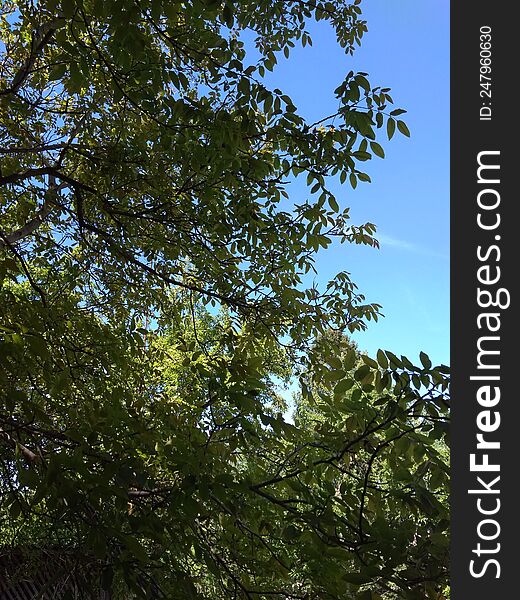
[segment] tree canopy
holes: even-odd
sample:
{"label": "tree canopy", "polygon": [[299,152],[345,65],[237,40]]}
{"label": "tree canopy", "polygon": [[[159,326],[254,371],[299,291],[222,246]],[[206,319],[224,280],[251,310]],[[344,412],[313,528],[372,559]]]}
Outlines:
{"label": "tree canopy", "polygon": [[[448,370],[421,353],[419,366],[386,350],[372,360],[354,347],[347,336],[380,316],[380,305],[367,302],[345,271],[323,286],[308,283],[319,251],[338,241],[378,247],[374,224],[351,224],[348,211],[330,190],[331,177],[352,188],[371,179],[362,166],[373,157],[385,158],[381,138],[410,134],[387,88],[370,84],[367,73],[349,72],[335,90],[338,112],[308,124],[289,95],[265,85],[266,75],[299,44],[310,45],[309,22],[326,20],[347,54],[351,54],[367,29],[358,2],[265,1],[57,0],[12,2],[0,0],[0,530],[9,546],[48,545],[78,549],[100,562],[100,585],[119,594],[128,589],[143,597],[238,599],[444,598],[447,575],[447,450]],[[291,422],[281,384],[298,380]],[[296,177],[307,182],[306,197],[291,198],[287,188]]]}

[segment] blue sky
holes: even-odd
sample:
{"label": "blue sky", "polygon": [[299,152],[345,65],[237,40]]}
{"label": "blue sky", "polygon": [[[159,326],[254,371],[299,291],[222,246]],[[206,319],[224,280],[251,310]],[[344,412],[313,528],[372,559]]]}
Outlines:
{"label": "blue sky", "polygon": [[368,301],[381,303],[386,317],[356,336],[361,349],[373,353],[380,347],[416,359],[420,350],[427,352],[435,363],[449,363],[449,0],[365,0],[361,5],[369,30],[353,57],[345,56],[336,42],[333,30],[323,21],[308,28],[314,40],[312,47],[294,48],[288,61],[281,60],[267,82],[289,94],[302,114],[312,122],[336,111],[337,105],[333,92],[349,70],[368,72],[371,84],[391,87],[395,105],[408,111],[403,117],[411,131],[411,139],[397,135],[389,142],[382,136],[387,157],[383,160],[376,157],[363,165],[373,180],[371,184],[362,184],[354,191],[346,184],[333,186],[341,205],[351,207],[352,224],[370,221],[377,225],[381,249],[339,244],[320,254],[318,261],[318,281],[325,282],[340,270],[347,270]]}

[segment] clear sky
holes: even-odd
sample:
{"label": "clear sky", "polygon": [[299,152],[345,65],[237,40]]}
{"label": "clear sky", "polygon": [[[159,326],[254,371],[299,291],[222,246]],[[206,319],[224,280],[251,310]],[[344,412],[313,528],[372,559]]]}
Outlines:
{"label": "clear sky", "polygon": [[397,135],[389,142],[382,138],[387,157],[383,160],[376,157],[362,165],[373,180],[371,184],[362,183],[353,191],[348,184],[332,186],[343,206],[351,206],[352,224],[370,221],[377,224],[381,250],[363,246],[337,245],[321,253],[318,261],[319,281],[328,281],[337,271],[346,270],[369,302],[377,302],[383,305],[384,318],[356,336],[361,349],[373,353],[380,347],[416,359],[420,350],[427,352],[435,363],[449,363],[449,0],[364,0],[361,5],[369,30],[353,57],[345,56],[337,43],[332,28],[321,22],[310,27],[314,46],[294,49],[288,61],[281,60],[268,82],[271,87],[279,87],[290,95],[302,114],[312,122],[336,111],[337,105],[333,91],[350,70],[368,72],[371,84],[390,87],[396,107],[408,109],[403,117],[413,134],[410,139]]}

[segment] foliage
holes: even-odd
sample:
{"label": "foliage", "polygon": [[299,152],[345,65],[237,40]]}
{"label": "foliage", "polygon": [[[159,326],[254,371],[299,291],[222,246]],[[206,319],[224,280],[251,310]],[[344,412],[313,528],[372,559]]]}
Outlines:
{"label": "foliage", "polygon": [[[364,74],[349,73],[336,91],[339,104],[338,114],[313,125],[305,122],[289,97],[262,84],[263,74],[274,66],[280,51],[310,39],[304,28],[308,18],[329,19],[345,49],[350,52],[366,28],[356,4],[288,2],[232,3],[205,2],[77,2],[12,3],[4,1],[1,107],[2,115],[2,246],[20,254],[19,262],[27,258],[57,267],[63,252],[80,247],[70,258],[76,270],[88,264],[88,273],[74,275],[77,288],[84,277],[93,293],[118,297],[120,306],[147,311],[160,308],[163,290],[172,285],[202,296],[204,301],[224,304],[277,335],[287,332],[293,341],[305,339],[328,320],[340,327],[360,328],[364,317],[377,318],[378,305],[364,305],[346,273],[338,275],[325,291],[299,289],[303,275],[313,270],[315,251],[329,246],[333,237],[375,246],[373,224],[352,226],[325,184],[331,174],[355,183],[369,179],[358,165],[383,151],[375,140],[377,128],[396,120],[387,114],[392,100],[386,88],[371,88]],[[305,177],[311,197],[282,211],[289,176]],[[261,57],[257,64],[249,64],[240,31],[254,31]],[[22,241],[24,249],[12,247]]]}
{"label": "foliage", "polygon": [[[327,19],[345,51],[350,54],[366,30],[358,2],[250,1],[52,0],[33,2],[1,0],[0,129],[0,328],[0,527],[8,543],[77,547],[103,564],[102,585],[170,598],[441,598],[446,579],[446,370],[422,355],[419,367],[386,351],[376,361],[344,349],[344,332],[358,330],[380,315],[378,304],[367,304],[345,271],[323,288],[305,286],[319,250],[338,240],[377,247],[374,224],[353,225],[327,186],[331,176],[355,186],[370,179],[359,164],[385,152],[375,137],[409,133],[386,88],[372,87],[364,73],[349,73],[336,90],[339,111],[317,123],[307,124],[288,95],[266,87],[265,76],[296,43],[311,44],[306,22]],[[301,380],[294,424],[284,419],[285,403],[275,382],[287,382],[293,374]],[[308,197],[289,203],[287,187],[292,178],[305,178]],[[254,35],[260,59],[250,65],[243,32]]]}
{"label": "foliage", "polygon": [[[296,404],[295,424],[301,432],[307,431],[307,446],[333,452],[332,457],[318,459],[328,483],[329,502],[332,496],[330,526],[337,533],[341,523],[344,527],[343,540],[347,539],[347,532],[359,536],[359,546],[352,544],[357,560],[344,568],[348,573],[339,574],[339,565],[332,565],[337,577],[356,584],[369,583],[370,593],[360,594],[360,598],[444,598],[448,555],[448,444],[448,369],[442,365],[434,367],[426,354],[421,353],[419,366],[412,364],[407,358],[379,350],[375,359],[361,353],[348,338],[332,332],[318,339],[313,350],[321,357],[313,363],[322,367],[305,374]],[[333,596],[341,598],[341,581]]]}

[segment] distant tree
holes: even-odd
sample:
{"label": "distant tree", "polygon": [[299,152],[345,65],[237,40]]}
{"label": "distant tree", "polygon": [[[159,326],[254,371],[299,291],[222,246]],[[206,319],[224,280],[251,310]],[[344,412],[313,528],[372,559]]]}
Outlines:
{"label": "distant tree", "polygon": [[[171,598],[441,598],[446,581],[446,437],[447,368],[432,366],[425,354],[419,367],[388,352],[374,360],[341,350],[345,332],[357,331],[379,317],[379,304],[367,304],[345,271],[321,288],[304,286],[305,276],[314,272],[316,253],[334,240],[377,246],[373,223],[354,226],[327,185],[331,175],[353,186],[370,179],[359,164],[384,153],[375,134],[409,133],[386,88],[372,87],[364,73],[349,73],[336,90],[338,113],[308,124],[285,93],[267,88],[265,74],[298,43],[312,43],[305,25],[311,20],[328,20],[345,52],[352,53],[366,29],[358,2],[261,1],[57,0],[22,2],[0,1],[0,492],[0,529],[7,544],[76,547],[102,564],[103,587]],[[275,382],[293,377],[301,382],[295,424],[283,419],[286,405]],[[303,176],[309,193],[289,204],[288,183]],[[242,32],[252,34],[260,57],[253,64]],[[305,406],[312,406],[316,420],[297,421]]]}

